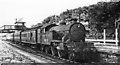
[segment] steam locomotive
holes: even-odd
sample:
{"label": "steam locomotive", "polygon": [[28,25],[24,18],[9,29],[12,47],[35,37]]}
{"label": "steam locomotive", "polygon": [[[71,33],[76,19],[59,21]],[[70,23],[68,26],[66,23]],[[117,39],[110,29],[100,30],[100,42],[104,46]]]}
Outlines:
{"label": "steam locomotive", "polygon": [[84,25],[83,25],[80,23],[76,22],[76,23],[67,24],[63,24],[63,23],[59,25],[53,24],[45,24],[41,26],[36,27],[28,29],[13,33],[9,35],[11,37],[8,39],[18,43],[15,44],[22,43],[23,43],[29,46],[33,46],[40,50],[40,51],[44,51],[44,52],[52,55],[55,56],[66,58],[73,61],[86,62],[98,62],[99,60],[100,55],[99,54],[92,44],[91,45],[87,42],[85,42],[86,29],[85,29]]}

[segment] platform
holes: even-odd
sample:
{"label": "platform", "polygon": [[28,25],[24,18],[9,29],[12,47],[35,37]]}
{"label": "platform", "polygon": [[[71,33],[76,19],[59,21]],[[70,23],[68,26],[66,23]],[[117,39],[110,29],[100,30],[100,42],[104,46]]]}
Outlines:
{"label": "platform", "polygon": [[105,44],[104,43],[97,42],[93,44],[95,45],[94,46],[98,49],[97,50],[101,52],[106,52],[112,54],[119,54],[120,56],[120,46],[118,46],[114,44],[109,43]]}

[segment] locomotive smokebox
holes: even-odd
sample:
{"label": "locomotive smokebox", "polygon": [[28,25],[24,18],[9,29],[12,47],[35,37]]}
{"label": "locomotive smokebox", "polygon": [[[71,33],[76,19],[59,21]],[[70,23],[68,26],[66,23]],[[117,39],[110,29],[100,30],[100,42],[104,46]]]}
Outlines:
{"label": "locomotive smokebox", "polygon": [[82,40],[82,42],[85,38],[85,28],[82,24],[78,23],[75,23],[71,25],[69,31],[70,37],[72,41],[78,42]]}

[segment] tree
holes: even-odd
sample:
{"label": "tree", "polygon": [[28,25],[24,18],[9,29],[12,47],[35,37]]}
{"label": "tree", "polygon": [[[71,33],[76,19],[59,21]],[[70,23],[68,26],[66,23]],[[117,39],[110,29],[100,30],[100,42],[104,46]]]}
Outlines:
{"label": "tree", "polygon": [[60,21],[60,17],[56,15],[52,15],[54,16],[50,16],[45,19],[44,19],[42,23],[44,24],[51,23],[51,24],[54,23],[58,23]]}
{"label": "tree", "polygon": [[89,13],[88,11],[89,16],[90,24],[89,24],[91,28],[93,26],[91,25],[96,25],[97,30],[101,32],[101,29],[106,28],[111,28],[115,27],[115,23],[114,25],[115,21],[114,20],[120,16],[120,7],[119,9],[120,3],[116,2],[118,3],[112,2],[100,2],[95,5],[93,5],[89,6]]}

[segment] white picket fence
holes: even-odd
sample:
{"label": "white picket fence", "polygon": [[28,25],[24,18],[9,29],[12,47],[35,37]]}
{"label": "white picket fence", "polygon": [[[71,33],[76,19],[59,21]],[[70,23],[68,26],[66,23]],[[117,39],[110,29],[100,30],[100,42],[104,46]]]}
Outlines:
{"label": "white picket fence", "polygon": [[118,43],[118,29],[116,29],[115,34],[115,39],[114,40],[110,39],[106,39],[106,30],[104,28],[104,35],[103,39],[85,39],[85,41],[92,42],[99,42],[104,44],[104,45],[110,42],[116,43],[115,44],[117,47]]}
{"label": "white picket fence", "polygon": [[85,39],[85,41],[96,42],[118,42],[118,40],[110,40],[98,39]]}

